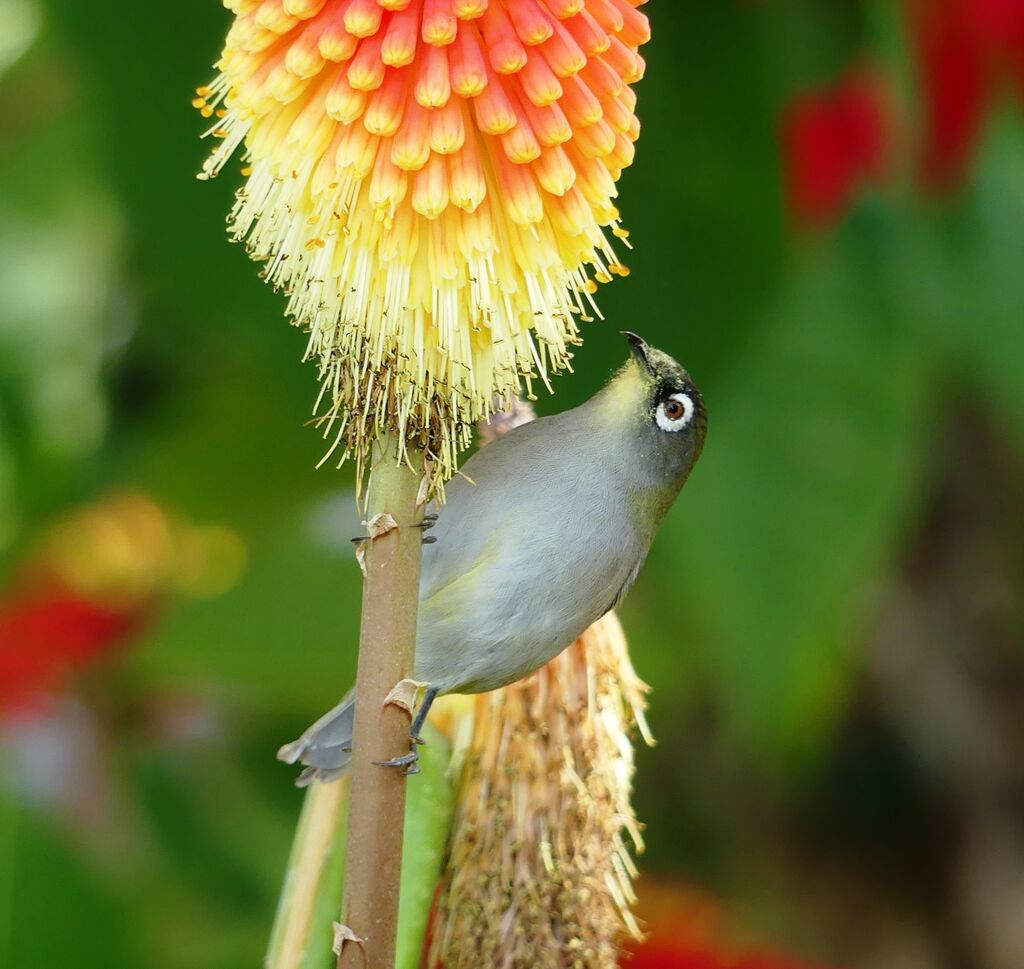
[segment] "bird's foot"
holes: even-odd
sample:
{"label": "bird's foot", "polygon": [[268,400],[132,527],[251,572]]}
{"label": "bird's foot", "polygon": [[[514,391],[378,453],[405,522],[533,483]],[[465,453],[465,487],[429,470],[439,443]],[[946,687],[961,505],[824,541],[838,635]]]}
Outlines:
{"label": "bird's foot", "polygon": [[[391,516],[386,516],[387,520],[382,527],[374,528],[374,521],[368,522],[370,534],[353,537],[348,541],[358,546],[389,531],[398,526],[393,524],[394,520]],[[425,532],[434,527],[438,519],[438,514],[430,514],[425,516],[421,522],[408,526]],[[432,544],[437,541],[436,537],[425,537],[421,540],[424,545]],[[385,516],[377,516],[380,518]]]}
{"label": "bird's foot", "polygon": [[412,714],[415,704],[415,699],[421,688],[426,692],[412,721],[410,733],[410,752],[383,762],[374,762],[380,766],[395,767],[401,768],[405,775],[420,773],[418,746],[425,744],[421,733],[431,706],[439,691],[434,685],[409,679],[399,682],[391,691],[385,701],[385,705],[390,704],[398,706]]}
{"label": "bird's foot", "polygon": [[421,769],[419,765],[419,754],[416,748],[417,743],[422,744],[424,741],[418,738],[411,738],[412,744],[409,754],[398,756],[386,761],[375,761],[374,765],[385,767],[395,767],[400,769],[403,775],[408,776],[420,773]]}
{"label": "bird's foot", "polygon": [[[438,514],[429,514],[424,516],[421,522],[411,527],[419,528],[424,533],[435,526],[438,519]],[[436,543],[437,539],[435,536],[426,536],[425,533],[422,539],[422,545],[427,545]]]}

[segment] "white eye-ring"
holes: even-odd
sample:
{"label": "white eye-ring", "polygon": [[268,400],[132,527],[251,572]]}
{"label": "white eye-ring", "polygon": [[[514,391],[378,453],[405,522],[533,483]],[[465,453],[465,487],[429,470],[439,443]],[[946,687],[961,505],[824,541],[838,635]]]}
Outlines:
{"label": "white eye-ring", "polygon": [[690,396],[684,393],[676,393],[658,405],[656,412],[656,420],[659,427],[663,430],[670,432],[678,431],[684,428],[691,422],[694,412],[694,403]]}

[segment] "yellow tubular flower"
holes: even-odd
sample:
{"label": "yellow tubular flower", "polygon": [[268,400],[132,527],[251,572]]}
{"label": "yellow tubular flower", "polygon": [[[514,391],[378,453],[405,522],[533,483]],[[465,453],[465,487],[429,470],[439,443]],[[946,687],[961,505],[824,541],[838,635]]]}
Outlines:
{"label": "yellow tubular flower", "polygon": [[323,388],[315,409],[335,449],[362,462],[379,431],[389,427],[428,452],[443,478],[451,474],[473,423],[568,365],[572,346],[579,343],[577,319],[588,320],[597,283],[624,273],[604,230],[625,239],[615,204],[617,178],[632,160],[639,129],[631,84],[642,76],[644,63],[637,51],[650,34],[637,0],[224,0],[235,15],[213,83],[198,89],[194,105],[215,123],[208,133],[220,140],[200,175],[211,178],[241,146],[247,179],[230,214],[231,231],[265,267],[262,275],[288,295],[287,313],[310,334],[307,356],[319,359]]}

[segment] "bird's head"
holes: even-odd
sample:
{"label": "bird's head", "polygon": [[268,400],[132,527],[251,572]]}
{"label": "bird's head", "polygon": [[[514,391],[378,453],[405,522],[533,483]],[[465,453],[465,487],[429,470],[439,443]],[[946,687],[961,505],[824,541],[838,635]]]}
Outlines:
{"label": "bird's head", "polygon": [[703,397],[687,371],[669,355],[649,345],[635,333],[624,332],[632,351],[632,357],[618,373],[600,396],[607,420],[623,430],[630,445],[636,449],[630,459],[648,485],[669,490],[673,498],[701,454],[706,436],[707,416]]}

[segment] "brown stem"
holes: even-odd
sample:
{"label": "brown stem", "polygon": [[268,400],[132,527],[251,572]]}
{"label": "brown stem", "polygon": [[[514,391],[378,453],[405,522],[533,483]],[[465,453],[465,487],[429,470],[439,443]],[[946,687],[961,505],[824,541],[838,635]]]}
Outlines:
{"label": "brown stem", "polygon": [[413,668],[422,532],[415,526],[423,515],[416,502],[421,476],[396,460],[394,442],[386,445],[372,473],[366,511],[368,523],[381,514],[391,515],[399,526],[368,542],[356,690],[357,694],[342,923],[365,943],[343,943],[337,969],[392,969],[395,959],[406,790],[406,779],[401,770],[374,764],[409,752],[410,717],[395,705],[384,706],[384,700],[397,683],[410,676]]}

